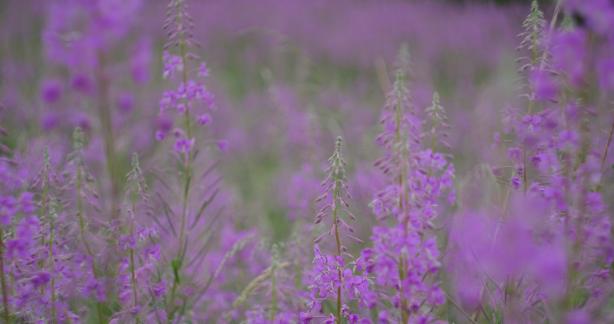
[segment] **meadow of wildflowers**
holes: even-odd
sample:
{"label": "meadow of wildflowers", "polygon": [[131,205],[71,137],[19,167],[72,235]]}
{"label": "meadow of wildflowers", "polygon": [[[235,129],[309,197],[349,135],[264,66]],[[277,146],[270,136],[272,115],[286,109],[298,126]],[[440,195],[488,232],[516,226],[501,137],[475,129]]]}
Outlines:
{"label": "meadow of wildflowers", "polygon": [[329,324],[406,323],[614,323],[614,0],[465,1],[409,0],[66,0],[28,1],[0,1],[0,323],[325,323]]}

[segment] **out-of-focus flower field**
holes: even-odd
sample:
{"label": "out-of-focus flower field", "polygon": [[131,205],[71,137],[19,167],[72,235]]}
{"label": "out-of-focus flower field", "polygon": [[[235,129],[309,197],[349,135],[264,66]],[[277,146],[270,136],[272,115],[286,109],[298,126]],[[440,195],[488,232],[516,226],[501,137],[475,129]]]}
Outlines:
{"label": "out-of-focus flower field", "polygon": [[614,0],[473,1],[397,0],[66,0],[28,1],[0,1],[0,323],[349,323],[587,323],[614,323],[614,143]]}

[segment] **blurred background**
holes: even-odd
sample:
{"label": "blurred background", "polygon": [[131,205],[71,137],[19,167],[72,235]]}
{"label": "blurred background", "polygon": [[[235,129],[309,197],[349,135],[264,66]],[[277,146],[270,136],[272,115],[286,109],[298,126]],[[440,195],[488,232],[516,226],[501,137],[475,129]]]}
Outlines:
{"label": "blurred background", "polygon": [[[411,57],[411,92],[418,112],[429,106],[433,91],[439,92],[452,125],[451,146],[458,175],[474,168],[476,161],[487,161],[495,155],[473,143],[489,143],[500,123],[502,110],[520,100],[516,58],[521,24],[529,9],[529,1],[493,0],[474,1],[260,0],[189,1],[193,24],[193,52],[206,62],[210,70],[209,86],[216,97],[218,109],[212,113],[213,122],[201,135],[209,141],[224,143],[224,150],[210,150],[211,159],[224,161],[218,165],[235,209],[237,225],[247,227],[257,226],[275,241],[284,241],[291,233],[292,224],[299,218],[311,222],[313,206],[305,202],[316,196],[323,165],[332,150],[334,137],[341,134],[346,140],[352,190],[355,194],[356,209],[364,220],[365,235],[372,219],[368,206],[371,189],[379,180],[371,165],[380,153],[373,140],[379,131],[378,118],[391,82],[396,54],[402,44],[408,44]],[[40,152],[42,141],[68,142],[72,129],[77,126],[84,128],[92,139],[88,146],[89,163],[95,168],[103,169],[103,143],[94,135],[105,131],[96,116],[96,109],[88,99],[88,62],[96,58],[82,40],[95,39],[104,53],[110,84],[108,101],[119,159],[117,177],[128,172],[130,153],[137,151],[150,169],[155,167],[161,144],[155,141],[154,133],[160,122],[158,103],[166,83],[162,78],[162,53],[166,37],[163,30],[166,1],[116,1],[99,27],[109,34],[98,33],[81,18],[82,13],[66,11],[61,3],[5,0],[0,2],[0,123],[9,135],[1,139],[3,145],[27,155],[29,151]],[[70,62],[57,58],[59,43],[70,57]],[[69,95],[71,91],[82,93],[80,97]]]}

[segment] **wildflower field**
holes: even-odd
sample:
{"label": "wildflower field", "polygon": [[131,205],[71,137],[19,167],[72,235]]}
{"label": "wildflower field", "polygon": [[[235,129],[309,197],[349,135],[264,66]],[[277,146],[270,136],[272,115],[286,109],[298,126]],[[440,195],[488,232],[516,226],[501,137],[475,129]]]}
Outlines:
{"label": "wildflower field", "polygon": [[567,324],[614,323],[614,0],[471,1],[413,0],[0,0],[0,323],[241,323],[264,324],[522,323]]}

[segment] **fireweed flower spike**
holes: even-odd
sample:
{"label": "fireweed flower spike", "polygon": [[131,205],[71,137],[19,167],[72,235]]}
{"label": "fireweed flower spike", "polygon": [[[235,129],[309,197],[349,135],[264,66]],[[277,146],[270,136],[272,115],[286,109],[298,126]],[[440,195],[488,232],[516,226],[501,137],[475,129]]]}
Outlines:
{"label": "fireweed flower spike", "polygon": [[524,70],[528,69],[533,70],[539,62],[540,58],[542,58],[542,49],[540,45],[543,40],[543,35],[546,22],[542,11],[541,11],[537,0],[532,0],[530,12],[522,24],[524,31],[519,35],[522,38],[520,47],[529,51],[529,58],[522,58],[521,60],[526,62],[526,65],[522,66],[520,70]]}
{"label": "fireweed flower spike", "polygon": [[[56,270],[56,265],[54,251],[56,224],[58,218],[57,201],[50,197],[51,165],[48,149],[47,147],[44,152],[44,161],[41,180],[42,182],[42,187],[40,213],[42,219],[46,219],[49,228],[49,232],[47,240],[48,244],[48,264],[50,273],[54,274]],[[56,304],[57,300],[55,277],[52,275],[50,279],[49,286],[51,298],[50,303],[51,312],[50,313],[51,323],[57,323],[57,308]]]}
{"label": "fireweed flower spike", "polygon": [[[437,243],[432,227],[432,221],[439,212],[439,201],[446,191],[451,191],[447,200],[453,200],[453,184],[454,170],[443,154],[433,151],[443,134],[446,119],[444,111],[440,105],[438,95],[434,93],[432,106],[426,109],[431,121],[430,129],[422,130],[423,123],[417,116],[410,99],[407,81],[408,54],[406,49],[400,51],[399,68],[393,88],[382,113],[383,132],[378,136],[378,144],[384,148],[384,157],[377,161],[376,165],[389,177],[389,184],[376,194],[372,207],[375,214],[384,224],[375,227],[372,235],[373,247],[364,249],[358,263],[362,267],[372,276],[385,297],[381,302],[383,308],[394,308],[394,312],[379,313],[387,321],[399,321],[403,323],[433,320],[433,310],[445,301],[444,294],[437,281],[437,274],[441,265]],[[431,136],[430,147],[423,148],[421,140],[426,135]],[[391,226],[384,225],[387,218],[392,218]]]}
{"label": "fireweed flower spike", "polygon": [[[349,195],[346,180],[346,163],[342,156],[342,137],[337,137],[335,144],[335,150],[330,158],[326,177],[321,186],[322,193],[317,199],[319,206],[315,221],[316,225],[322,223],[327,224],[330,220],[330,228],[314,240],[314,252],[313,267],[308,276],[308,287],[311,291],[308,312],[303,314],[303,318],[323,317],[322,303],[331,297],[335,302],[334,314],[329,314],[331,323],[342,323],[343,319],[358,318],[357,314],[352,314],[348,305],[354,299],[364,306],[371,307],[374,302],[374,294],[370,289],[368,279],[362,274],[357,273],[349,265],[354,262],[346,263],[347,259],[352,257],[342,239],[346,237],[360,241],[354,234],[354,229],[345,221],[346,216],[355,221],[354,215],[349,211]],[[329,236],[333,236],[332,253],[327,253],[320,248],[320,243],[328,247],[330,242],[323,240]]]}
{"label": "fireweed flower spike", "polygon": [[448,139],[449,134],[448,134],[450,127],[445,109],[440,102],[440,97],[438,93],[434,91],[432,98],[432,102],[431,106],[427,107],[425,111],[429,119],[430,127],[425,133],[430,139],[430,150],[435,151],[438,145],[442,145],[447,150],[451,149]]}
{"label": "fireweed flower spike", "polygon": [[69,157],[67,168],[70,175],[70,184],[73,190],[70,200],[73,205],[69,208],[76,214],[77,228],[77,239],[80,243],[81,254],[85,259],[85,263],[87,279],[84,289],[85,294],[96,300],[96,315],[99,320],[104,320],[105,316],[103,313],[103,303],[107,298],[107,294],[103,283],[101,269],[99,267],[100,261],[103,251],[94,248],[93,243],[96,237],[90,230],[90,220],[88,209],[91,205],[95,205],[98,195],[92,187],[92,177],[86,167],[84,159],[85,135],[80,128],[76,128],[73,133],[73,151]]}
{"label": "fireweed flower spike", "polygon": [[[198,135],[195,128],[196,122],[203,126],[210,125],[212,118],[207,111],[215,109],[214,97],[204,84],[204,79],[210,75],[205,63],[198,63],[198,57],[192,50],[196,45],[192,35],[193,23],[186,0],[172,0],[169,4],[164,28],[167,32],[168,38],[163,55],[164,72],[163,77],[174,82],[176,88],[164,92],[160,101],[160,119],[164,120],[173,111],[179,115],[181,125],[173,129],[169,124],[156,131],[156,138],[161,141],[172,131],[175,140],[174,149],[180,162],[179,166],[181,177],[181,203],[177,228],[172,230],[178,233],[174,238],[177,250],[170,263],[172,282],[168,298],[165,299],[168,320],[176,320],[182,316],[188,303],[197,301],[211,285],[213,278],[219,275],[213,272],[201,286],[194,289],[197,293],[191,301],[185,296],[180,296],[183,284],[190,281],[190,274],[186,268],[195,264],[191,272],[199,268],[206,255],[210,242],[199,242],[194,244],[204,244],[204,248],[190,247],[189,240],[190,234],[196,235],[203,230],[203,226],[210,228],[214,223],[204,225],[205,218],[200,218],[211,201],[205,200],[197,211],[193,211],[190,203],[196,185],[195,180],[199,179],[195,173],[195,160],[197,156],[197,141]],[[216,189],[209,199],[216,198]],[[219,143],[220,148],[225,149],[226,144]],[[178,305],[178,299],[183,300]]]}
{"label": "fireweed flower spike", "polygon": [[[335,317],[336,323],[341,323],[341,317],[342,297],[341,292],[343,273],[342,275],[343,259],[342,250],[346,250],[341,244],[340,227],[342,223],[341,216],[342,209],[349,206],[347,202],[347,192],[345,170],[346,163],[341,155],[342,143],[342,137],[337,137],[335,144],[335,149],[333,154],[329,159],[328,177],[322,182],[322,195],[316,200],[325,203],[317,213],[315,223],[317,224],[323,221],[326,214],[330,212],[332,216],[332,220],[330,233],[333,233],[335,241],[335,260],[337,263],[337,281],[334,283],[337,288],[336,303],[336,313]],[[314,248],[317,260],[321,260],[323,256],[319,255],[318,238],[315,243],[316,244]]]}
{"label": "fireweed flower spike", "polygon": [[96,259],[88,237],[88,222],[84,214],[85,212],[84,202],[86,193],[86,183],[88,175],[85,167],[85,163],[83,159],[83,150],[85,140],[85,136],[83,132],[80,128],[76,128],[73,133],[73,146],[74,150],[70,161],[72,165],[74,176],[73,182],[75,187],[75,202],[76,216],[78,221],[79,233],[79,237],[87,255],[91,258],[92,266],[95,270],[95,265]]}
{"label": "fireweed flower spike", "polygon": [[140,166],[138,156],[134,154],[131,162],[132,168],[127,176],[125,206],[126,215],[122,218],[122,228],[123,234],[120,238],[120,247],[123,257],[120,263],[120,270],[117,278],[118,296],[123,308],[114,315],[111,323],[119,323],[127,321],[133,321],[137,323],[145,322],[162,309],[161,302],[165,295],[165,283],[160,276],[157,269],[160,258],[160,251],[158,233],[154,228],[145,226],[142,221],[152,212],[148,206],[150,198],[149,189]]}
{"label": "fireweed flower spike", "polygon": [[[385,130],[377,138],[377,143],[385,149],[384,156],[374,164],[391,178],[393,183],[377,194],[377,198],[373,203],[374,213],[381,218],[391,215],[397,220],[400,231],[394,234],[407,236],[409,224],[409,191],[408,178],[411,165],[410,152],[416,148],[420,138],[420,122],[416,117],[407,85],[410,62],[408,47],[404,44],[398,54],[396,76],[392,91],[387,98],[382,115],[381,122]],[[401,320],[406,324],[409,317],[408,302],[402,294],[407,264],[407,256],[401,252],[399,259],[395,261],[399,277],[397,282],[393,284],[401,293],[393,303],[401,310]],[[377,242],[375,235],[372,239]],[[375,234],[378,229],[374,229]]]}
{"label": "fireweed flower spike", "polygon": [[[521,39],[520,48],[528,52],[528,57],[523,57],[519,60],[525,64],[519,69],[529,78],[527,98],[527,111],[523,118],[527,119],[531,119],[537,107],[537,99],[547,100],[552,98],[556,91],[552,79],[551,73],[546,68],[545,64],[547,56],[547,52],[543,45],[546,22],[537,0],[532,0],[531,7],[529,14],[523,23],[524,32],[520,34]],[[529,165],[527,159],[530,154],[531,146],[530,139],[531,135],[531,128],[527,128],[528,132],[525,132],[517,134],[520,138],[522,157],[515,161],[515,170],[511,182],[516,183],[522,182],[524,193],[528,190],[529,181],[528,176],[528,169]]]}

